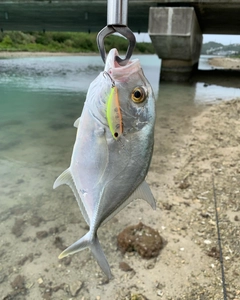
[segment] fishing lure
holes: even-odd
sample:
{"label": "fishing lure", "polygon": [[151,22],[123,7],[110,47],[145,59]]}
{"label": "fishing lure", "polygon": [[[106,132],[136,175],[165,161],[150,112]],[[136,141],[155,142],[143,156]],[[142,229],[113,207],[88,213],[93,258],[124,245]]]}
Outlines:
{"label": "fishing lure", "polygon": [[106,112],[107,120],[109,127],[111,133],[114,139],[116,140],[121,136],[123,132],[122,117],[121,110],[119,102],[118,91],[117,86],[116,88],[115,83],[111,77],[107,72],[103,72],[111,79],[112,83],[112,85],[110,93],[106,103]]}

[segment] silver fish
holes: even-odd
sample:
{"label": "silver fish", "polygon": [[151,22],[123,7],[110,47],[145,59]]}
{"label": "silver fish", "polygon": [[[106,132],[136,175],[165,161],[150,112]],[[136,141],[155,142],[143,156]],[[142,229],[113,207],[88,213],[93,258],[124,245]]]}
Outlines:
{"label": "silver fish", "polygon": [[70,167],[66,170],[56,179],[53,189],[65,183],[70,186],[77,200],[79,207],[86,222],[90,228],[89,232],[65,250],[59,255],[59,259],[87,248],[90,248],[99,265],[108,278],[112,277],[110,268],[97,236],[97,231],[99,227],[110,219],[134,199],[144,199],[155,209],[155,201],[149,187],[145,180],[149,167],[152,155],[154,139],[155,107],[155,101],[152,89],[144,75],[138,59],[130,60],[126,66],[119,66],[114,57],[119,54],[115,48],[108,53],[104,71],[90,84],[81,116],[74,124],[77,129],[77,135],[73,150]]}

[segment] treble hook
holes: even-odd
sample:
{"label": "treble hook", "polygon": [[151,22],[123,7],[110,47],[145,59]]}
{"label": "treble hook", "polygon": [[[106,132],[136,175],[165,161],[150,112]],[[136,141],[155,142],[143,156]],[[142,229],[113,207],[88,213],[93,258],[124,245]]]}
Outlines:
{"label": "treble hook", "polygon": [[130,58],[133,52],[136,42],[135,36],[131,30],[127,26],[127,20],[128,0],[108,0],[107,13],[107,26],[100,31],[97,36],[97,43],[102,59],[105,64],[106,58],[106,53],[104,45],[104,40],[107,36],[112,34],[116,32],[126,37],[129,42],[129,44],[125,58],[123,59],[116,55],[116,60],[118,64],[122,66],[126,65]]}

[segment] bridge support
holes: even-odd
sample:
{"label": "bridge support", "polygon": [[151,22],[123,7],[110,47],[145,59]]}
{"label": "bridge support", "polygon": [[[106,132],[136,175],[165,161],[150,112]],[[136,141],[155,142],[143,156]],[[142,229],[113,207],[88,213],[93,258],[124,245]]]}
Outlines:
{"label": "bridge support", "polygon": [[193,71],[197,69],[199,60],[202,42],[202,33],[193,7],[151,7],[149,13],[149,34],[157,54],[160,59],[162,59],[161,72],[160,80],[171,81],[185,81],[189,79]]}

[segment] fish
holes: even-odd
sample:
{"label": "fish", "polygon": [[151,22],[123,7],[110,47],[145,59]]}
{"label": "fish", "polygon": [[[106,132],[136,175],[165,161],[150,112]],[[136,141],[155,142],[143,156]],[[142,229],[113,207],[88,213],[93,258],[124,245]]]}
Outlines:
{"label": "fish", "polygon": [[97,234],[98,228],[109,220],[133,200],[142,199],[148,202],[152,208],[156,208],[155,200],[145,179],[149,168],[153,151],[154,141],[155,109],[155,97],[151,86],[143,72],[139,59],[132,59],[124,66],[120,66],[115,59],[119,52],[114,48],[108,52],[104,69],[90,85],[86,97],[81,115],[74,124],[77,129],[76,139],[73,149],[70,166],[56,180],[53,185],[54,189],[63,184],[67,184],[72,189],[82,214],[90,230],[81,238],[66,249],[59,255],[59,259],[71,255],[84,249],[89,248],[102,270],[110,281],[112,277],[111,270],[98,238]]}

